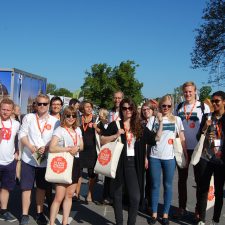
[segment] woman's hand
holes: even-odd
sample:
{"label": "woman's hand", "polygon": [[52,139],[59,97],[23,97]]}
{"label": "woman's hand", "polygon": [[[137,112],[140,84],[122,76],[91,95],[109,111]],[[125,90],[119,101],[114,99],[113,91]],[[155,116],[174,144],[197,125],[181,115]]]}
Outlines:
{"label": "woman's hand", "polygon": [[68,151],[71,155],[75,156],[76,154],[79,150],[79,146],[69,146],[68,149],[69,147],[69,151]]}

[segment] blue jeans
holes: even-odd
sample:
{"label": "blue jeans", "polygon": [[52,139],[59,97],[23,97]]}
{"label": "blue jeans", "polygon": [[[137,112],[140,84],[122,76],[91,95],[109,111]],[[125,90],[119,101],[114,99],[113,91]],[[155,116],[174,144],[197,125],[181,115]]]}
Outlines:
{"label": "blue jeans", "polygon": [[170,207],[172,198],[172,194],[173,180],[176,164],[176,163],[175,159],[165,160],[163,160],[155,158],[150,157],[149,160],[149,167],[151,183],[151,197],[152,195],[151,203],[152,211],[153,213],[157,213],[159,198],[160,189],[161,175],[161,170],[163,173],[163,179],[164,195],[164,199],[163,214],[168,214],[169,212]]}

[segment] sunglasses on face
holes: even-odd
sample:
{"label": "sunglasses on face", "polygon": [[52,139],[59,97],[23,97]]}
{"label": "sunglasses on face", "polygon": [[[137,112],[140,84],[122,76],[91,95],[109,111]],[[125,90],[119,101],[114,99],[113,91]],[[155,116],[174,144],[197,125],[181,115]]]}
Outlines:
{"label": "sunglasses on face", "polygon": [[143,108],[142,111],[147,111],[151,110],[151,108]]}
{"label": "sunglasses on face", "polygon": [[168,105],[164,104],[160,107],[164,108],[168,107],[166,108],[171,108],[172,106],[173,105]]}
{"label": "sunglasses on face", "polygon": [[122,107],[123,112],[124,111],[129,110],[129,111],[133,111],[133,107]]}
{"label": "sunglasses on face", "polygon": [[212,105],[214,103],[218,104],[221,100],[219,99],[214,99],[216,100],[211,100]]}
{"label": "sunglasses on face", "polygon": [[45,103],[37,102],[37,106],[43,106],[41,105],[46,106],[50,103]]}
{"label": "sunglasses on face", "polygon": [[68,114],[64,116],[67,118],[72,118],[70,117],[75,118],[76,118],[76,115],[75,114],[69,115],[71,114]]}

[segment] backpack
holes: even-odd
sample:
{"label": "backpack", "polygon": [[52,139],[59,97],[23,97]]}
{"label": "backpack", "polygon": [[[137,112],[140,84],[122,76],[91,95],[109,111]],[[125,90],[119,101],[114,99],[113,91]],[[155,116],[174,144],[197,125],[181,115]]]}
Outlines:
{"label": "backpack", "polygon": [[[178,115],[178,112],[181,108],[184,103],[185,102],[180,102],[177,107],[176,110],[176,115]],[[203,114],[204,114],[205,108],[204,102],[200,102],[200,106],[202,113]]]}

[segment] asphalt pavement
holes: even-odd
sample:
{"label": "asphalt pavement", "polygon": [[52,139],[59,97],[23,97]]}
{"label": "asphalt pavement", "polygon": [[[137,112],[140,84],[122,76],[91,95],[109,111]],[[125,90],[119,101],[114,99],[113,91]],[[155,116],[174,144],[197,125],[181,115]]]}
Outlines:
{"label": "asphalt pavement", "polygon": [[[71,213],[69,219],[70,225],[75,225],[79,224],[86,225],[111,225],[115,224],[114,214],[112,206],[98,204],[100,203],[103,186],[101,179],[98,182],[95,187],[94,198],[95,202],[87,204],[84,200],[87,192],[87,181],[88,180],[84,179],[82,184],[81,201],[74,201],[72,207]],[[195,193],[195,185],[192,168],[190,168],[190,175],[188,181],[188,195],[187,212],[185,216],[180,220],[175,220],[170,217],[170,225],[176,225],[178,224],[183,225],[187,225],[194,224],[193,219],[193,214],[195,207],[196,200]],[[10,196],[9,207],[10,212],[14,214],[19,220],[21,213],[21,193],[18,186],[17,186]],[[173,198],[170,211],[170,216],[176,208],[178,204],[177,177],[177,173],[176,171],[174,179]],[[139,212],[138,215],[136,225],[148,225],[147,220],[149,216],[147,213]],[[35,196],[33,193],[32,203],[30,209],[30,225],[37,225],[34,219],[36,214],[35,211]],[[160,200],[159,209],[159,218],[156,224],[161,224],[161,211],[163,200],[162,198],[163,194],[163,189],[161,188]],[[211,219],[213,211],[213,206],[207,212],[207,219],[206,224],[210,224]],[[225,224],[225,207],[223,207],[220,224],[223,225]],[[3,221],[0,221],[0,225],[8,225],[6,224],[18,225],[19,221],[11,223]],[[56,225],[61,225],[61,212],[57,215]],[[124,210],[124,225],[126,224],[127,218],[127,210],[125,205]],[[46,206],[45,209],[45,213],[49,218],[49,213]]]}

